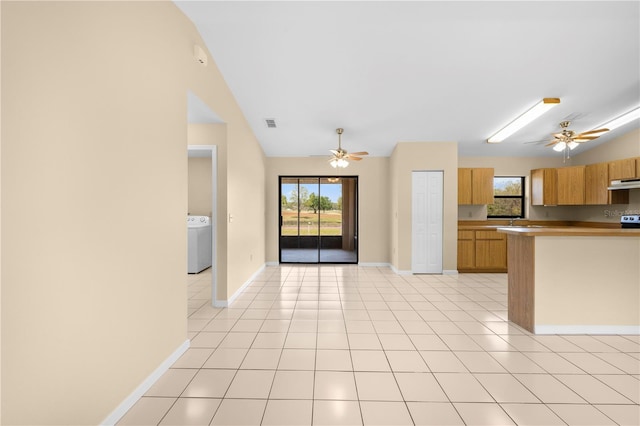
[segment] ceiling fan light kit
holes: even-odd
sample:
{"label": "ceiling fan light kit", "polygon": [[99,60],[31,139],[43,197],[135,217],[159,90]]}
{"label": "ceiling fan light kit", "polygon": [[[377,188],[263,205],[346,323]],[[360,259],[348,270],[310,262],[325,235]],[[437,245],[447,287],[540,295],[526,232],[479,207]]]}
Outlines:
{"label": "ceiling fan light kit", "polygon": [[338,135],[338,142],[339,144],[337,150],[330,150],[332,156],[329,160],[329,164],[334,168],[346,168],[349,164],[349,160],[359,161],[363,159],[359,156],[368,155],[368,152],[361,152],[349,153],[341,147],[341,136],[345,130],[342,128],[337,128],[336,132]]}
{"label": "ceiling fan light kit", "polygon": [[506,126],[489,138],[487,140],[488,143],[497,143],[501,142],[549,110],[560,103],[560,98],[542,98],[544,99],[511,122]]}

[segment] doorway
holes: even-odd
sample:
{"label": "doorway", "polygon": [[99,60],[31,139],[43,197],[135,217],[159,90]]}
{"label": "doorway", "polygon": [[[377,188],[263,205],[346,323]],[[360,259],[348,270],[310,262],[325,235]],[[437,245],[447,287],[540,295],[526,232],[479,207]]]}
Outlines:
{"label": "doorway", "polygon": [[317,176],[279,176],[280,215],[279,234],[279,263],[341,263],[354,264],[358,262],[358,178],[354,176],[343,177]]}
{"label": "doorway", "polygon": [[206,172],[208,179],[210,179],[210,185],[206,185],[211,194],[205,194],[205,204],[199,207],[203,210],[194,212],[187,212],[211,217],[210,218],[212,236],[211,234],[211,257],[211,300],[212,306],[218,306],[217,293],[217,195],[217,146],[213,145],[188,145],[188,158],[197,158],[202,159],[209,163]]}

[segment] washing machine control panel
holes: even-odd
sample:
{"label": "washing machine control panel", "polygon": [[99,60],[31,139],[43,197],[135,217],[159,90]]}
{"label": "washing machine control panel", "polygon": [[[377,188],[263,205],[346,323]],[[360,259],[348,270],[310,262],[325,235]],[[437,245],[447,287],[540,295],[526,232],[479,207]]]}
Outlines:
{"label": "washing machine control panel", "polygon": [[207,216],[187,216],[187,223],[189,226],[204,225],[209,225],[210,223],[210,218]]}

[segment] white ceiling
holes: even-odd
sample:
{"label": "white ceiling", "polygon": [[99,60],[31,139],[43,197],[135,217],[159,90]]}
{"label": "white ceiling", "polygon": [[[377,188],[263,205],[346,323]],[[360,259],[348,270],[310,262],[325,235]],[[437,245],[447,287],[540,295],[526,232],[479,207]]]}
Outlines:
{"label": "white ceiling", "polygon": [[[337,145],[336,127],[344,127],[343,147],[351,151],[368,150],[373,156],[388,156],[397,142],[458,141],[460,156],[548,156],[561,155],[540,144],[523,144],[548,138],[564,118],[577,115],[570,128],[579,132],[589,130],[640,105],[640,1],[434,2],[268,2],[177,1],[177,6],[194,22],[268,157],[325,155]],[[484,140],[544,97],[561,97],[560,105],[500,144],[488,145]],[[575,153],[616,137],[640,125],[638,120],[578,148]],[[278,128],[269,130],[263,120],[275,118]]]}

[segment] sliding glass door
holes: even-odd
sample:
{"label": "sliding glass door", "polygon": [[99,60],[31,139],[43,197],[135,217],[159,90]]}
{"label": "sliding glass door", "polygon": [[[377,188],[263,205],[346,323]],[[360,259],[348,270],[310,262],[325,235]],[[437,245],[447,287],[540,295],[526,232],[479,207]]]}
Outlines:
{"label": "sliding glass door", "polygon": [[357,263],[357,177],[303,177],[280,177],[280,263]]}

